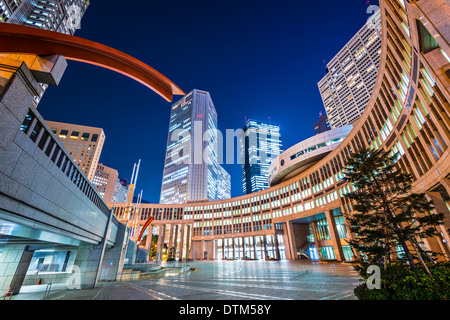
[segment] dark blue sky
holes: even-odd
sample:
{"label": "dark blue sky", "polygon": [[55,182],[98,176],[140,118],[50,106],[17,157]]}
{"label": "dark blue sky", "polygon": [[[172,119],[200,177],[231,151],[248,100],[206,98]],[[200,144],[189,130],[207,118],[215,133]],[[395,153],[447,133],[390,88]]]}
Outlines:
{"label": "dark blue sky", "polygon": [[[280,125],[285,150],[313,134],[313,125],[319,118],[319,112],[325,110],[316,83],[325,75],[323,57],[328,62],[369,18],[367,0],[338,1],[260,0],[152,0],[144,1],[92,0],[76,36],[99,42],[125,52],[148,64],[166,76],[187,93],[194,88],[209,91],[218,112],[220,130],[243,128],[245,117],[265,121],[270,117],[272,123]],[[134,163],[141,159],[141,168],[137,185],[137,192],[143,189],[144,199],[157,203],[159,199],[171,104],[144,86],[121,75],[97,67],[69,61],[69,66],[59,86],[48,90],[38,108],[47,120],[99,127],[105,129],[106,139],[100,162],[118,170],[121,177],[130,179]],[[240,165],[223,165],[232,177],[232,196],[242,195]]]}

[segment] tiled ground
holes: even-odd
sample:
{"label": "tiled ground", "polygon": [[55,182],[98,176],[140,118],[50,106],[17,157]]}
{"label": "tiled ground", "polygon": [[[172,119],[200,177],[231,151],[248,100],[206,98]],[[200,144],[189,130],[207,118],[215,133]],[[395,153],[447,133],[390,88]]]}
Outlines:
{"label": "tiled ground", "polygon": [[235,300],[356,300],[352,290],[359,284],[359,278],[352,266],[339,263],[319,263],[299,261],[206,261],[187,263],[199,270],[185,275],[161,279],[143,280],[120,282],[100,283],[97,289],[87,290],[63,291],[50,295],[47,299],[58,300]]}

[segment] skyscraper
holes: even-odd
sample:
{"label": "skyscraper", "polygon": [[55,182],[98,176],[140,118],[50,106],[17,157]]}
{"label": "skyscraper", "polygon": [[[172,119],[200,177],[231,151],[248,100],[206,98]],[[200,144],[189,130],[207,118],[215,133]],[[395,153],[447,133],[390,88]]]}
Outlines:
{"label": "skyscraper", "polygon": [[269,168],[271,163],[282,151],[282,143],[280,130],[279,126],[252,120],[248,120],[243,129],[240,139],[241,141],[240,151],[242,173],[243,193],[247,194],[266,189],[268,186]]}
{"label": "skyscraper", "polygon": [[331,130],[331,128],[328,120],[328,116],[323,116],[321,115],[319,120],[314,124],[314,131],[316,135],[327,131]]}
{"label": "skyscraper", "polygon": [[116,182],[115,190],[113,195],[112,202],[119,203],[126,203],[128,198],[129,184],[128,180],[123,178],[118,178]]}
{"label": "skyscraper", "polygon": [[217,200],[219,200],[231,198],[231,177],[229,173],[221,166],[218,166],[217,185]]}
{"label": "skyscraper", "polygon": [[330,125],[332,129],[350,124],[359,119],[369,100],[375,84],[380,63],[381,45],[381,20],[380,13],[378,10],[372,17],[327,65],[327,72],[324,78],[319,81],[318,86],[323,101]]}
{"label": "skyscraper", "polygon": [[[0,0],[0,22],[29,26],[73,35],[77,29],[81,28],[81,20],[89,4],[89,0]],[[34,102],[37,107],[48,85],[44,84],[39,84],[40,88]]]}
{"label": "skyscraper", "polygon": [[30,26],[39,28],[73,35],[80,26],[81,19],[89,5],[89,0],[2,0],[0,3],[0,21],[10,23]]}
{"label": "skyscraper", "polygon": [[205,91],[195,89],[173,105],[170,118],[169,132],[160,199],[160,203],[183,203],[191,200],[206,199],[217,200],[219,191],[217,180],[220,165],[218,159],[217,113],[209,93]]}
{"label": "skyscraper", "polygon": [[75,162],[78,164],[87,177],[89,181],[93,182],[95,174],[105,140],[105,135],[103,129],[99,128],[50,121],[46,121],[49,126],[70,154]]}
{"label": "skyscraper", "polygon": [[112,168],[105,166],[102,164],[98,164],[97,167],[92,184],[93,184],[97,191],[102,197],[104,201],[108,203],[112,202],[114,193],[116,188],[116,184],[118,179],[118,171]]}

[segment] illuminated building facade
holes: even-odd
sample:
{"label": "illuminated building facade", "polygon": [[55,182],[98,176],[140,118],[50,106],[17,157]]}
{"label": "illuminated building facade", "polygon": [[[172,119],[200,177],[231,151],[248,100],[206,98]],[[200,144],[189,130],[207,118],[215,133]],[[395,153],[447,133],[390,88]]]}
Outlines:
{"label": "illuminated building facade", "polygon": [[282,143],[280,130],[280,126],[253,120],[248,120],[243,129],[240,140],[241,140],[240,152],[243,190],[243,194],[248,194],[263,190],[268,187],[269,168],[271,163],[282,151]]}
{"label": "illuminated building facade", "polygon": [[[76,29],[80,27],[79,23],[89,4],[89,0],[2,0],[0,3],[0,21],[10,23],[30,26],[73,35]],[[77,23],[77,25],[74,25],[74,18]],[[76,8],[77,13],[72,9]],[[75,17],[78,13],[79,17]]]}
{"label": "illuminated building facade", "polygon": [[51,121],[46,121],[56,136],[72,157],[75,162],[81,169],[87,177],[89,181],[93,182],[105,140],[105,134],[103,129],[99,128],[77,125]]}
{"label": "illuminated building facade", "polygon": [[217,136],[217,113],[209,93],[205,91],[195,89],[173,105],[170,118],[169,132],[160,199],[160,203],[183,203],[194,200],[217,200],[225,193],[219,189],[222,184],[218,184],[218,178],[219,174],[228,180],[231,178],[222,174],[218,158],[219,154]]}
{"label": "illuminated building facade", "polygon": [[[166,240],[177,244],[177,259],[205,259],[205,251],[207,259],[240,258],[277,258],[298,259],[304,257],[311,259],[350,261],[355,260],[355,254],[346,241],[355,237],[349,230],[344,214],[353,211],[352,203],[344,195],[353,189],[343,178],[343,170],[350,153],[364,147],[373,148],[398,153],[397,168],[413,176],[413,192],[421,192],[434,202],[434,212],[442,212],[445,216],[444,224],[439,227],[439,236],[421,239],[424,247],[443,254],[441,258],[448,261],[450,257],[449,237],[450,223],[450,76],[450,32],[448,28],[449,6],[445,0],[426,1],[422,6],[422,1],[382,0],[380,4],[381,31],[382,39],[378,76],[365,110],[339,145],[306,170],[265,190],[227,200],[178,204],[143,204],[139,213],[141,225],[150,217],[154,218],[151,227],[166,231],[170,236]],[[119,218],[123,217],[124,208],[118,204],[114,211]]]}
{"label": "illuminated building facade", "polygon": [[112,168],[106,166],[102,164],[98,164],[95,173],[92,183],[99,194],[100,194],[104,201],[109,203],[113,201],[113,197],[115,192],[116,186],[118,179],[118,171]]}
{"label": "illuminated building facade", "polygon": [[362,114],[371,96],[377,77],[377,72],[379,68],[381,49],[381,17],[378,11],[357,33],[331,61],[327,65],[327,72],[324,78],[322,78],[318,84],[319,90],[323,101],[330,126],[332,129],[350,124],[357,120]]}

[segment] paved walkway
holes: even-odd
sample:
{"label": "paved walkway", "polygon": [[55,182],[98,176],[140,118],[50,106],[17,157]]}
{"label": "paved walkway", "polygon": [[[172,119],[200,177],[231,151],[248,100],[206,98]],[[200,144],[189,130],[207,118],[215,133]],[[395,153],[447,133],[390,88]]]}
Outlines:
{"label": "paved walkway", "polygon": [[[304,261],[197,261],[187,263],[198,270],[187,274],[160,279],[137,280],[124,282],[111,282],[99,283],[98,288],[87,290],[64,290],[64,287],[56,288],[45,298],[49,300],[356,300],[352,290],[360,283],[359,278],[352,266],[339,263],[323,263]],[[43,299],[43,292],[27,293],[19,293],[13,300]]]}

